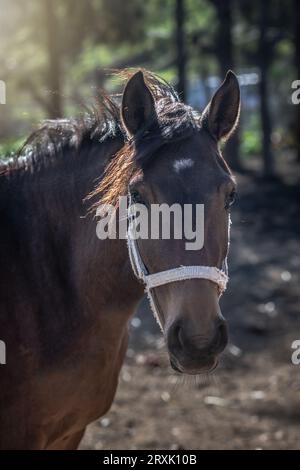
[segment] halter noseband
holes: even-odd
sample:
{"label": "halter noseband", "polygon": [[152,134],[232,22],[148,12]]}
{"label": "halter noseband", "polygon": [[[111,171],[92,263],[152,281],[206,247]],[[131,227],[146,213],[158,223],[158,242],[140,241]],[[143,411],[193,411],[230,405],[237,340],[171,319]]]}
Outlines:
{"label": "halter noseband", "polygon": [[149,300],[151,308],[161,328],[161,324],[159,312],[152,290],[157,287],[170,283],[187,280],[196,279],[206,279],[218,285],[219,297],[226,289],[228,278],[227,259],[226,257],[223,263],[222,270],[216,267],[206,266],[182,266],[152,274],[149,273],[141,257],[136,240],[133,235],[133,227],[134,223],[132,219],[129,223],[127,238],[128,250],[132,268],[135,275],[138,279],[144,283],[145,287],[145,291]]}

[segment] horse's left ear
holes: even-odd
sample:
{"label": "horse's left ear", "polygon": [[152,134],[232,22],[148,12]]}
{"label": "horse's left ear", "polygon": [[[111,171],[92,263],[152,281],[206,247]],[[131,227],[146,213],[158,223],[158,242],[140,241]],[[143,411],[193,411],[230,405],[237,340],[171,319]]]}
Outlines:
{"label": "horse's left ear", "polygon": [[155,106],[154,99],[150,90],[145,82],[143,72],[139,71],[130,78],[126,86],[123,94],[121,110],[122,120],[125,127],[130,136],[134,136],[139,130],[143,128],[153,120],[155,116]]}
{"label": "horse's left ear", "polygon": [[237,77],[232,71],[228,71],[224,81],[215,93],[211,101],[203,112],[202,123],[214,138],[218,141],[222,139],[228,139],[236,127],[238,122],[240,111],[240,89]]}

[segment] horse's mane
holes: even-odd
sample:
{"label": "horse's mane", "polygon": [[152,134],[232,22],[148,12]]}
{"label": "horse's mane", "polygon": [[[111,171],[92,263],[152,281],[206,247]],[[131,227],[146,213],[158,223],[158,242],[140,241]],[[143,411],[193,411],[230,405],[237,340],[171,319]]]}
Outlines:
{"label": "horse's mane", "polygon": [[119,108],[112,98],[103,92],[99,95],[97,104],[80,116],[76,118],[49,120],[43,121],[42,125],[31,133],[24,143],[14,156],[8,159],[0,161],[0,174],[12,175],[16,173],[20,174],[29,172],[33,173],[42,168],[46,167],[54,161],[63,158],[63,154],[71,149],[74,156],[79,153],[86,144],[91,145],[95,142],[100,143],[106,141],[107,139],[122,135]]}
{"label": "horse's mane", "polygon": [[[138,171],[140,167],[149,163],[156,150],[169,141],[180,140],[189,136],[194,130],[200,126],[200,118],[191,107],[187,106],[180,101],[173,87],[153,73],[143,70],[144,79],[154,98],[156,107],[157,121],[149,128],[145,129],[132,140],[127,138],[126,132],[123,128],[120,115],[120,100],[109,96],[102,92],[99,96],[97,105],[85,113],[82,117],[69,119],[47,120],[36,130],[29,137],[14,158],[0,164],[0,174],[29,173],[34,173],[55,161],[62,158],[69,149],[74,156],[84,153],[84,150],[93,145],[102,143],[117,136],[125,141],[122,149],[114,156],[110,160],[99,186],[93,194],[99,194],[102,201],[115,204],[117,196],[126,192],[128,182],[134,173]],[[127,81],[138,70],[134,69],[127,69],[116,73],[122,80]]]}

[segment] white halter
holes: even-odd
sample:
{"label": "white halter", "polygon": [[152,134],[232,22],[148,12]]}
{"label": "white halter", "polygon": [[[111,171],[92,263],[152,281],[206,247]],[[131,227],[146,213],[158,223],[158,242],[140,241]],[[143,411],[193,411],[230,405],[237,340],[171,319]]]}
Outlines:
{"label": "white halter", "polygon": [[132,228],[132,223],[129,223],[127,237],[128,251],[133,271],[136,277],[144,283],[145,287],[145,291],[149,300],[151,308],[161,328],[161,323],[158,309],[153,294],[152,289],[169,283],[193,279],[206,279],[211,281],[218,285],[219,295],[220,297],[225,290],[228,281],[227,268],[227,260],[225,259],[223,263],[223,269],[221,270],[215,267],[205,266],[182,266],[168,270],[152,274],[149,274],[147,269],[141,257],[136,240],[133,236]]}

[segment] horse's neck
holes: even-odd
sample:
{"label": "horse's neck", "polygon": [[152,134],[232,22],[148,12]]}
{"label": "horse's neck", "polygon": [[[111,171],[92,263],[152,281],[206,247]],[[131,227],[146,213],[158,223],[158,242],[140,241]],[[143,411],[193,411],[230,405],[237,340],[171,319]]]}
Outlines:
{"label": "horse's neck", "polygon": [[[14,241],[9,236],[11,223],[13,231],[19,238],[18,242],[22,249],[15,261],[21,273],[26,265],[30,274],[30,279],[23,279],[24,289],[36,298],[38,293],[41,313],[49,307],[52,315],[62,316],[61,310],[69,310],[68,315],[78,318],[82,314],[81,309],[86,310],[88,314],[96,313],[110,309],[118,309],[129,312],[142,295],[142,288],[133,276],[128,256],[126,240],[99,240],[96,235],[96,221],[92,215],[87,215],[89,207],[83,200],[93,190],[97,176],[102,174],[108,158],[123,145],[119,138],[90,150],[90,155],[78,155],[77,160],[85,157],[86,165],[80,164],[76,169],[70,165],[44,168],[38,173],[26,176],[22,184],[8,182],[9,193],[6,198],[5,211],[9,216],[7,231],[1,234],[5,239],[3,245],[12,245]],[[12,262],[7,258],[8,267]],[[51,309],[51,305],[57,306]]]}
{"label": "horse's neck", "polygon": [[[82,294],[85,306],[99,316],[99,311],[107,312],[107,310],[122,312],[122,317],[126,320],[133,311],[135,306],[143,294],[143,288],[140,283],[136,280],[132,270],[128,252],[126,240],[122,239],[114,239],[100,240],[96,235],[97,221],[91,213],[86,216],[88,209],[87,205],[82,202],[80,209],[75,216],[76,222],[74,233],[69,234],[72,238],[71,251],[73,255],[72,264],[76,273],[77,291]],[[81,192],[83,197],[91,192],[94,188],[89,181],[87,185]],[[96,163],[97,168],[92,171],[93,175],[101,174],[98,163]],[[113,144],[109,152],[115,153],[117,144]],[[95,180],[93,177],[93,185]],[[93,203],[97,202],[93,199]],[[80,216],[84,213],[84,217]]]}
{"label": "horse's neck", "polygon": [[74,251],[78,254],[74,260],[76,270],[79,274],[78,279],[78,290],[83,293],[85,299],[89,307],[98,314],[100,310],[104,312],[111,311],[117,312],[118,311],[122,312],[125,320],[133,312],[134,307],[143,295],[143,288],[140,283],[136,280],[132,270],[129,258],[126,240],[99,240],[96,235],[96,221],[90,219],[83,229],[76,241],[78,248]]}

